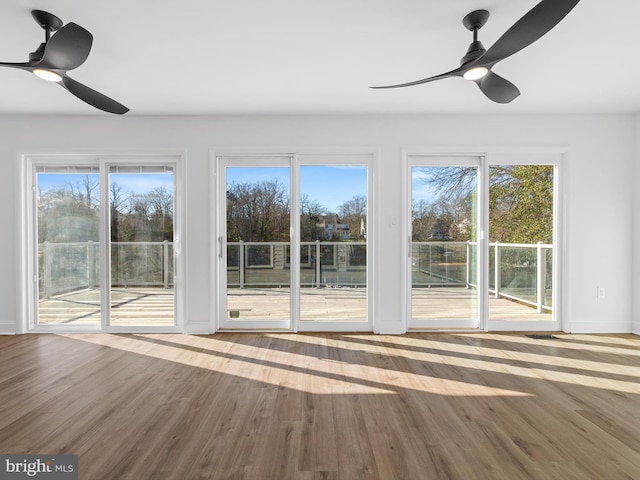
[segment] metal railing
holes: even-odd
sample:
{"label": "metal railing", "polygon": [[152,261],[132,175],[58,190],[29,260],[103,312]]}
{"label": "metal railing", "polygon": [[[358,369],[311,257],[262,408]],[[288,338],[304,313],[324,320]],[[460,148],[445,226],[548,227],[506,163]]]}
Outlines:
{"label": "metal railing", "polygon": [[[39,297],[44,298],[85,288],[97,288],[100,284],[99,242],[88,241],[63,243],[45,242],[38,244],[38,267]],[[161,242],[111,242],[111,287],[153,287],[172,288],[174,272],[173,251],[173,242],[165,241]]]}

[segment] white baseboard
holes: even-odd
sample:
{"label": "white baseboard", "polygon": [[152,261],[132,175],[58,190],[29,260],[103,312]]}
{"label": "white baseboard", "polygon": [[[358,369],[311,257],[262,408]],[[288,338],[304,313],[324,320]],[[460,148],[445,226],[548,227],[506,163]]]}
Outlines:
{"label": "white baseboard", "polygon": [[15,322],[4,321],[0,321],[0,335],[15,335],[17,331],[17,326]]}
{"label": "white baseboard", "polygon": [[406,333],[406,330],[400,325],[393,324],[395,325],[385,325],[374,327],[374,333],[382,335],[401,335]]}
{"label": "white baseboard", "polygon": [[[603,334],[612,333],[630,333],[632,330],[632,325],[628,322],[605,323],[601,322],[571,322],[570,327],[570,333],[599,333]],[[640,330],[637,327],[636,330]]]}
{"label": "white baseboard", "polygon": [[204,322],[195,322],[187,322],[184,331],[185,334],[194,335],[207,335],[212,333],[209,322],[208,321]]}
{"label": "white baseboard", "polygon": [[631,326],[631,333],[635,334],[636,335],[640,335],[640,323],[636,322],[633,322]]}

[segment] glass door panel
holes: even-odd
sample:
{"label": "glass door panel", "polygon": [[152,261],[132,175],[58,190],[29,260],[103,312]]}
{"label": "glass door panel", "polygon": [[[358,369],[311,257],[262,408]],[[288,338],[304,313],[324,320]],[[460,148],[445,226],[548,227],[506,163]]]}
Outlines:
{"label": "glass door panel", "polygon": [[251,159],[247,162],[237,159],[221,159],[221,168],[223,172],[224,210],[224,247],[221,252],[225,267],[224,288],[224,311],[219,325],[223,328],[291,328],[291,303],[290,232],[291,227],[290,202],[290,159],[263,158],[261,163]]}
{"label": "glass door panel", "polygon": [[333,164],[329,165],[300,165],[300,328],[313,329],[318,327],[312,323],[346,322],[351,323],[368,323],[367,256],[367,208],[368,174],[366,165],[354,165]]}
{"label": "glass door panel", "polygon": [[458,158],[442,159],[426,157],[415,157],[411,164],[411,238],[410,269],[411,291],[410,297],[411,313],[408,328],[479,328],[478,290],[478,209],[477,205],[479,158]]}
{"label": "glass door panel", "polygon": [[174,243],[174,204],[175,182],[173,167],[167,166],[131,166],[113,165],[109,167],[110,237],[110,326],[175,326]]}
{"label": "glass door panel", "polygon": [[101,326],[100,255],[99,242],[100,208],[100,183],[98,167],[49,167],[36,167],[35,173],[36,194],[37,282],[38,289],[36,324],[66,326],[90,325]]}
{"label": "glass door panel", "polygon": [[554,215],[554,195],[555,169],[553,165],[524,164],[517,165],[502,164],[489,166],[489,320],[506,322],[525,321],[553,322],[553,300],[552,289],[554,249],[553,241]]}

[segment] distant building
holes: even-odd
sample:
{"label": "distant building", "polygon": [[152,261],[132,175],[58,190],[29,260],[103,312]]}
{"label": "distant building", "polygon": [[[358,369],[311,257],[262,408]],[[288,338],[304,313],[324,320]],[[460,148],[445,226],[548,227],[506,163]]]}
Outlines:
{"label": "distant building", "polygon": [[447,224],[441,219],[437,219],[432,229],[431,235],[430,235],[428,240],[433,241],[449,241],[451,238],[449,232],[449,228]]}
{"label": "distant building", "polygon": [[341,240],[349,240],[351,237],[350,227],[348,224],[338,223],[337,215],[326,215],[321,218],[321,222],[317,224],[317,227],[322,230],[323,239],[330,240],[334,239]]}

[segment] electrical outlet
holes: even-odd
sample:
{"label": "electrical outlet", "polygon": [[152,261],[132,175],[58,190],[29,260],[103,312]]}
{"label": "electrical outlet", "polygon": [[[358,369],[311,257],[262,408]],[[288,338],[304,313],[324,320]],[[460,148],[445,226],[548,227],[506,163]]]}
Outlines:
{"label": "electrical outlet", "polygon": [[604,287],[598,287],[597,290],[597,298],[600,299],[605,299],[606,295],[606,291]]}

